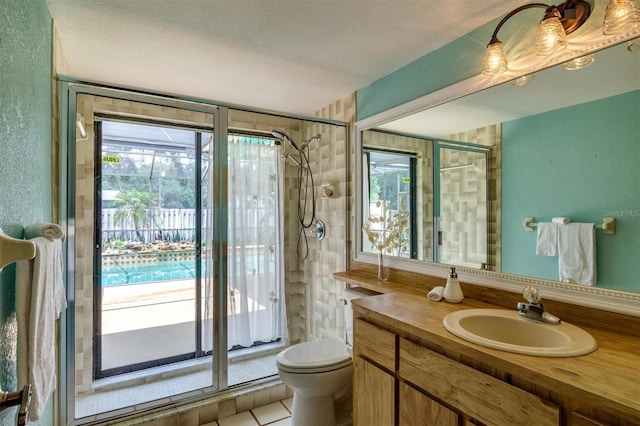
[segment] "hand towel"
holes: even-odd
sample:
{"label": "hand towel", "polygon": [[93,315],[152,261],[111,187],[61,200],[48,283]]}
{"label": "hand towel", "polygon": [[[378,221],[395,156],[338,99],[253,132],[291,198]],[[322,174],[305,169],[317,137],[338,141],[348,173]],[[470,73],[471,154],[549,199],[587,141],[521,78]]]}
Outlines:
{"label": "hand towel", "polygon": [[50,395],[56,389],[56,351],[55,347],[56,321],[60,313],[67,307],[62,278],[62,243],[60,239],[50,240],[42,236],[32,239],[36,247],[36,257],[32,260],[24,260],[17,263],[16,272],[16,310],[18,321],[18,385],[20,389],[27,384],[32,384],[32,396],[29,414],[29,421],[37,421],[43,413]]}
{"label": "hand towel", "polygon": [[65,233],[59,225],[52,223],[36,223],[38,224],[27,225],[24,230],[26,240],[38,237],[44,237],[52,241],[56,239],[60,239],[64,241],[65,237]]}
{"label": "hand towel", "polygon": [[558,223],[551,223],[543,222],[537,224],[537,235],[536,254],[544,256],[558,256]]}
{"label": "hand towel", "polygon": [[561,281],[574,280],[576,283],[590,286],[595,284],[596,280],[596,255],[595,224],[591,223],[569,223],[558,228],[558,241],[559,273]]}
{"label": "hand towel", "polygon": [[432,301],[440,301],[443,299],[444,287],[442,286],[436,286],[428,293],[427,298]]}
{"label": "hand towel", "polygon": [[566,225],[566,224],[570,223],[570,219],[566,217],[554,217],[551,222],[554,223],[562,224]]}

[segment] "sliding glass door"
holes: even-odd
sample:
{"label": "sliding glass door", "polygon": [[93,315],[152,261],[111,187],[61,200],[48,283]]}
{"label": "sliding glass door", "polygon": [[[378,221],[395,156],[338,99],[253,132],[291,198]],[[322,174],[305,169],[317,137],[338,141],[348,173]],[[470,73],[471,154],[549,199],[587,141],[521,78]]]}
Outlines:
{"label": "sliding glass door", "polygon": [[198,358],[211,354],[211,338],[203,345],[203,325],[209,330],[212,319],[211,290],[207,283],[208,271],[202,254],[206,251],[207,231],[209,151],[213,134],[208,131],[150,122],[131,122],[103,118],[96,120],[97,164],[96,170],[94,280],[94,380],[171,363]]}

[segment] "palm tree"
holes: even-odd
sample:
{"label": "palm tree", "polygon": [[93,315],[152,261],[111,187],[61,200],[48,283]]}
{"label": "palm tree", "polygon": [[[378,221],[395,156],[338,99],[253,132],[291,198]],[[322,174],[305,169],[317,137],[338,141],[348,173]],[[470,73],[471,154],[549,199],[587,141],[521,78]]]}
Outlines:
{"label": "palm tree", "polygon": [[127,223],[132,223],[136,232],[137,237],[141,241],[145,241],[140,231],[149,223],[152,213],[158,206],[158,198],[156,194],[152,194],[147,191],[134,189],[126,189],[118,193],[115,200],[111,202],[111,206],[117,208],[114,217],[114,224],[122,226]]}

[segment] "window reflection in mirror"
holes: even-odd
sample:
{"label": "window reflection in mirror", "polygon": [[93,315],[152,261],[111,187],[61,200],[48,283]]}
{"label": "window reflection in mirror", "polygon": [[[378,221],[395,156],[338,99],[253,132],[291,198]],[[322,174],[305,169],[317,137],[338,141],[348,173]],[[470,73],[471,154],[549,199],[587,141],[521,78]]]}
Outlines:
{"label": "window reflection in mirror", "polygon": [[[393,255],[403,257],[417,258],[416,198],[415,178],[417,169],[417,162],[414,154],[371,149],[365,149],[363,161],[363,177],[364,187],[369,189],[363,192],[365,200],[363,210],[364,219],[377,216],[384,218],[404,210],[408,211],[408,225],[407,230],[402,237],[404,243],[394,250]],[[371,224],[376,231],[383,233],[388,232],[385,221]],[[368,238],[363,238],[363,250],[371,252],[375,250]]]}
{"label": "window reflection in mirror", "polygon": [[[367,130],[362,133],[362,191],[363,197],[362,222],[366,223],[369,218],[382,215],[385,207],[389,214],[408,208],[410,225],[402,249],[385,253],[400,257],[480,268],[499,261],[495,232],[490,236],[489,230],[491,226],[496,227],[497,213],[488,211],[491,203],[489,184],[491,173],[489,165],[489,148],[467,143],[437,141],[386,132]],[[373,253],[377,252],[363,231],[362,240],[362,252]],[[377,230],[385,233],[384,224],[379,223]]]}

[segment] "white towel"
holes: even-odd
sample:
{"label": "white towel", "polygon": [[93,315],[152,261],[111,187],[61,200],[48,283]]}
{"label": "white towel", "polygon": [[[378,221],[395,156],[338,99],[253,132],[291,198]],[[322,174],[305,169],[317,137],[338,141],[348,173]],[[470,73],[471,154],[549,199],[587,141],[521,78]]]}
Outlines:
{"label": "white towel", "polygon": [[596,281],[596,253],[595,230],[595,224],[591,223],[570,223],[558,227],[558,244],[559,270],[560,280],[564,282],[570,282],[572,280],[579,284],[588,285],[594,285]]}
{"label": "white towel", "polygon": [[436,286],[427,294],[427,298],[432,301],[441,301],[443,298],[444,291],[444,287],[442,286]]}
{"label": "white towel", "polygon": [[537,235],[536,254],[544,256],[558,256],[558,223],[553,223],[543,222],[537,224]]}
{"label": "white towel", "polygon": [[27,225],[24,230],[25,238],[30,239],[38,237],[44,237],[52,241],[56,239],[60,239],[64,241],[65,237],[65,233],[59,225],[52,223],[38,223],[36,224]]}
{"label": "white towel", "polygon": [[37,421],[43,413],[50,395],[56,389],[56,349],[55,340],[56,334],[55,325],[60,313],[67,307],[62,278],[62,252],[60,239],[50,240],[44,237],[31,239],[36,244],[36,255],[34,259],[19,261],[16,268],[16,310],[18,321],[18,347],[17,351],[18,387],[22,388],[26,384],[32,384],[32,396],[28,421]]}
{"label": "white towel", "polygon": [[566,224],[570,223],[570,218],[566,217],[554,217],[551,222],[554,223],[562,224],[566,225]]}

